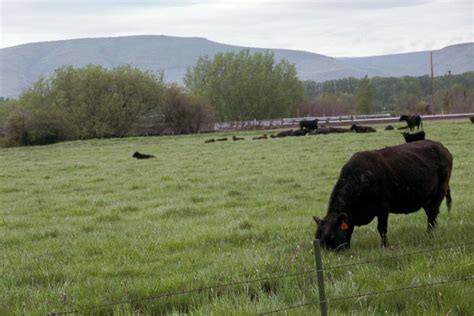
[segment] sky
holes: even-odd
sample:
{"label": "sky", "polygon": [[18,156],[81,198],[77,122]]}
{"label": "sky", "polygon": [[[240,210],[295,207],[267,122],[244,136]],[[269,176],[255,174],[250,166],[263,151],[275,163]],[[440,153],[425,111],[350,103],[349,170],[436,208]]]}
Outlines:
{"label": "sky", "polygon": [[474,0],[277,0],[273,1],[251,0],[209,0],[203,1],[187,0],[62,0],[0,0],[1,23],[0,48],[10,47],[25,43],[80,38],[140,35],[164,35],[184,37],[202,37],[216,42],[241,46],[303,50],[335,57],[355,56],[369,56],[439,49],[449,45],[474,41]]}

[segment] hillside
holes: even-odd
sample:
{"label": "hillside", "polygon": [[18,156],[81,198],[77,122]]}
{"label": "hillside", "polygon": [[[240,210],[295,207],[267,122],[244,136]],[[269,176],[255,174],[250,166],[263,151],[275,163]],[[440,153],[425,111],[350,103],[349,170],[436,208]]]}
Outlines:
{"label": "hillside", "polygon": [[[41,77],[47,77],[56,69],[64,65],[79,67],[89,64],[98,64],[108,67],[129,63],[143,70],[147,70],[157,73],[164,72],[166,81],[181,83],[187,67],[194,65],[199,57],[205,55],[212,57],[219,52],[237,52],[245,47],[221,44],[202,38],[188,38],[161,36],[135,36],[111,38],[78,39],[49,42],[32,43],[0,49],[0,97],[17,97],[23,89],[29,86]],[[421,52],[383,56],[356,58],[336,58],[302,51],[278,49],[270,49],[278,62],[282,57],[295,64],[300,79],[320,81],[343,78],[351,76],[360,77],[366,74],[386,76],[420,75],[429,73],[429,52]],[[456,73],[474,70],[474,43],[451,46],[434,52],[436,74],[443,74],[449,69]],[[268,50],[263,48],[249,48],[253,52]]]}

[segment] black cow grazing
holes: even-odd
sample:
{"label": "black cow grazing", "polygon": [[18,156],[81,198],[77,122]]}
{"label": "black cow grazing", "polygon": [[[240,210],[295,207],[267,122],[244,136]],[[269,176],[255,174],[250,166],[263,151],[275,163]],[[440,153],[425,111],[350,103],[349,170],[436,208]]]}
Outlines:
{"label": "black cow grazing", "polygon": [[403,136],[407,144],[408,143],[423,140],[425,140],[425,133],[424,131],[420,131],[421,132],[412,133],[412,134],[405,132],[400,134],[404,135]]}
{"label": "black cow grazing", "polygon": [[441,143],[426,140],[386,148],[378,150],[366,151],[354,154],[342,169],[338,180],[331,194],[327,213],[324,219],[313,217],[317,224],[316,238],[320,240],[323,246],[328,249],[337,250],[350,247],[351,237],[355,226],[368,225],[376,216],[379,222],[377,227],[381,237],[383,248],[388,245],[387,235],[388,213],[403,214],[413,213],[423,207],[428,217],[428,231],[436,226],[436,220],[442,200],[446,197],[448,212],[451,207],[451,199],[449,183],[452,167],[452,155]]}
{"label": "black cow grazing", "polygon": [[294,130],[290,136],[304,136],[309,132],[306,130],[295,130],[295,132]]}
{"label": "black cow grazing", "polygon": [[315,120],[303,120],[299,122],[300,128],[302,130],[309,132],[318,128],[318,119],[313,119]]}
{"label": "black cow grazing", "polygon": [[386,132],[387,131],[390,130],[394,130],[394,127],[391,125],[389,125],[385,127]]}
{"label": "black cow grazing", "polygon": [[416,114],[414,115],[401,115],[399,121],[406,121],[407,125],[407,127],[411,130],[409,131],[414,131],[415,125],[417,128],[417,132],[419,129],[421,125],[421,129],[423,130],[423,126],[421,116]]}
{"label": "black cow grazing", "polygon": [[232,136],[233,141],[236,141],[245,140],[245,138],[237,137],[236,136]]}
{"label": "black cow grazing", "polygon": [[470,117],[471,124],[472,123],[474,123],[474,116],[472,117]]}
{"label": "black cow grazing", "polygon": [[213,138],[211,139],[209,139],[205,140],[205,143],[211,143],[215,142],[215,139]]}
{"label": "black cow grazing", "polygon": [[216,139],[216,141],[226,141],[229,139],[227,138],[218,138],[220,139]]}
{"label": "black cow grazing", "polygon": [[138,152],[135,152],[132,156],[133,158],[140,159],[146,159],[155,158],[155,156],[147,154],[142,154]]}
{"label": "black cow grazing", "polygon": [[357,133],[366,133],[375,132],[377,131],[373,128],[369,126],[359,126],[355,124],[354,124],[350,126],[350,131],[355,131]]}

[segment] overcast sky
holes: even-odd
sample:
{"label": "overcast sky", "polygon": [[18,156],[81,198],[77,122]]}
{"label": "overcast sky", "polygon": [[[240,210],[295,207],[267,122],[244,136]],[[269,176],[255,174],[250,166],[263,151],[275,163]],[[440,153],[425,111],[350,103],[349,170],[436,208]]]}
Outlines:
{"label": "overcast sky", "polygon": [[204,1],[136,0],[0,0],[1,20],[1,31],[0,48],[32,42],[91,37],[111,37],[129,35],[164,35],[188,37],[203,37],[216,42],[242,46],[304,50],[336,57],[347,56],[366,56],[424,50],[438,49],[452,44],[474,42],[474,13],[473,0],[302,0],[278,0],[272,1],[250,0],[210,0]]}

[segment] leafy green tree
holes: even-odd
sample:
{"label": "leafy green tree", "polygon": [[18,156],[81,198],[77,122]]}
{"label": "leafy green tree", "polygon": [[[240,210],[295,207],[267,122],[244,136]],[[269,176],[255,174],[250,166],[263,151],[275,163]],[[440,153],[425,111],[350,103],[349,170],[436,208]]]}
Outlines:
{"label": "leafy green tree", "polygon": [[358,89],[356,97],[356,110],[358,114],[369,114],[373,112],[373,101],[374,91],[369,79],[366,75],[362,80],[360,80]]}
{"label": "leafy green tree", "polygon": [[[110,70],[96,65],[89,65],[83,68],[63,67],[59,69],[48,79],[41,79],[19,97],[18,104],[19,110],[11,120],[10,129],[11,143],[20,145],[39,144],[77,138],[117,137],[124,136],[128,134],[139,117],[158,107],[163,100],[165,85],[162,77],[158,77],[127,65],[117,67]],[[19,125],[25,130],[20,132]],[[50,124],[41,124],[39,120]]]}
{"label": "leafy green tree", "polygon": [[283,117],[287,115],[303,101],[304,90],[302,82],[298,80],[295,67],[284,59],[275,65],[273,53],[268,52],[251,54],[248,49],[237,53],[219,53],[211,60],[207,57],[200,57],[195,66],[187,70],[184,80],[187,90],[193,94],[205,97],[215,108],[217,118],[221,120],[239,120],[272,118]]}

